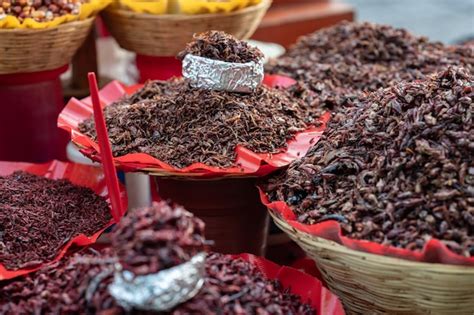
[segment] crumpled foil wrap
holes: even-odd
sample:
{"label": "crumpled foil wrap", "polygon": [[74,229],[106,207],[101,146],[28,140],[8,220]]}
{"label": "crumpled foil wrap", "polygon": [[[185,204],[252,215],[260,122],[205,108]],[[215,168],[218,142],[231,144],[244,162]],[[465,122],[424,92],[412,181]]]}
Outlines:
{"label": "crumpled foil wrap", "polygon": [[150,311],[168,311],[180,304],[192,298],[198,293],[204,282],[205,264],[206,253],[199,253],[187,262],[168,269],[163,270],[155,274],[140,276],[135,276],[131,271],[122,270],[121,265],[117,264],[113,282],[108,287],[109,292],[115,299],[120,306],[127,310],[136,309]]}
{"label": "crumpled foil wrap", "polygon": [[220,61],[193,55],[187,54],[183,60],[182,65],[182,75],[190,81],[192,86],[196,88],[211,90],[225,91],[247,93],[251,93],[262,83],[264,75],[264,70],[263,61],[242,63],[235,63]]}

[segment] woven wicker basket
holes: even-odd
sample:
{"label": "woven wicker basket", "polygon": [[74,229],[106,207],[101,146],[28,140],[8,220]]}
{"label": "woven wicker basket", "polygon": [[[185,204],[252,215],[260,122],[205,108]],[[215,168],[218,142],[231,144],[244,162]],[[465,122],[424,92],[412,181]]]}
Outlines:
{"label": "woven wicker basket", "polygon": [[27,73],[56,69],[69,63],[77,50],[82,44],[89,32],[96,18],[92,17],[84,20],[65,23],[53,28],[39,29],[0,29],[0,74]]}
{"label": "woven wicker basket", "polygon": [[183,49],[192,38],[193,34],[214,29],[224,31],[235,36],[240,39],[247,39],[253,34],[271,3],[271,0],[263,0],[260,4],[227,14],[212,14],[190,15],[173,14],[157,15],[140,13],[114,8],[109,8],[103,12],[104,18],[108,28],[122,48],[144,55],[153,56],[173,56]]}
{"label": "woven wicker basket", "polygon": [[338,244],[297,230],[270,211],[273,221],[302,247],[307,254],[316,261],[330,289],[340,297],[348,314],[404,314],[408,315],[425,314],[474,314],[474,267],[423,263],[415,262],[396,258],[370,254],[353,250]]}

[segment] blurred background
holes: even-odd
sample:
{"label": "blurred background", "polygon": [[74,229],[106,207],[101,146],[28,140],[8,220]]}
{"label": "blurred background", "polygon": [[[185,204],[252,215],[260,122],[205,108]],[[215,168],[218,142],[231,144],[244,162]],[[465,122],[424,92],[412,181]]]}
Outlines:
{"label": "blurred background", "polygon": [[346,0],[346,2],[352,5],[356,13],[357,20],[388,24],[393,26],[405,28],[418,35],[426,36],[433,40],[441,41],[447,44],[452,44],[470,37],[474,37],[474,0],[418,0],[414,1],[410,0]]}

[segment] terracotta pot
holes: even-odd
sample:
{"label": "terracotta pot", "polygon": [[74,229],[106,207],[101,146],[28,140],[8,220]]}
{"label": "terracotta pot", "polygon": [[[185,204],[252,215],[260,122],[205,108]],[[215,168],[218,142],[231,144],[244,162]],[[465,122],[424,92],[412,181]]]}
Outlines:
{"label": "terracotta pot", "polygon": [[206,237],[215,242],[212,251],[228,254],[249,253],[261,256],[265,254],[269,220],[267,211],[260,202],[258,191],[255,186],[256,179],[252,178],[219,179],[205,180],[195,180],[155,177],[158,188],[158,193],[161,198],[171,200],[183,206],[200,218],[206,223]]}

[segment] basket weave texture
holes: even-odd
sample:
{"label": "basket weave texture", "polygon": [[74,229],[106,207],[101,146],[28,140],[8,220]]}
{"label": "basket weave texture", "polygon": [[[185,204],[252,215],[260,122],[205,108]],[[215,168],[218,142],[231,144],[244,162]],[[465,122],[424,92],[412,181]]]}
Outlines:
{"label": "basket weave texture", "polygon": [[134,12],[117,8],[109,8],[104,11],[103,16],[109,30],[122,48],[139,54],[151,56],[173,56],[183,49],[187,43],[191,41],[193,34],[213,30],[222,30],[240,39],[247,39],[254,33],[264,15],[271,4],[271,0],[263,0],[260,4],[229,13],[192,15],[176,14],[157,15]]}
{"label": "basket weave texture", "polygon": [[0,74],[29,73],[56,69],[69,63],[77,50],[81,46],[89,32],[94,22],[95,16],[84,20],[65,23],[56,27],[41,29],[0,29]]}
{"label": "basket weave texture", "polygon": [[274,213],[269,211],[275,223],[295,241],[317,264],[330,289],[340,297],[348,314],[454,314],[461,315],[474,314],[474,267],[415,262],[396,258],[377,255],[356,251],[331,241],[296,230]]}

